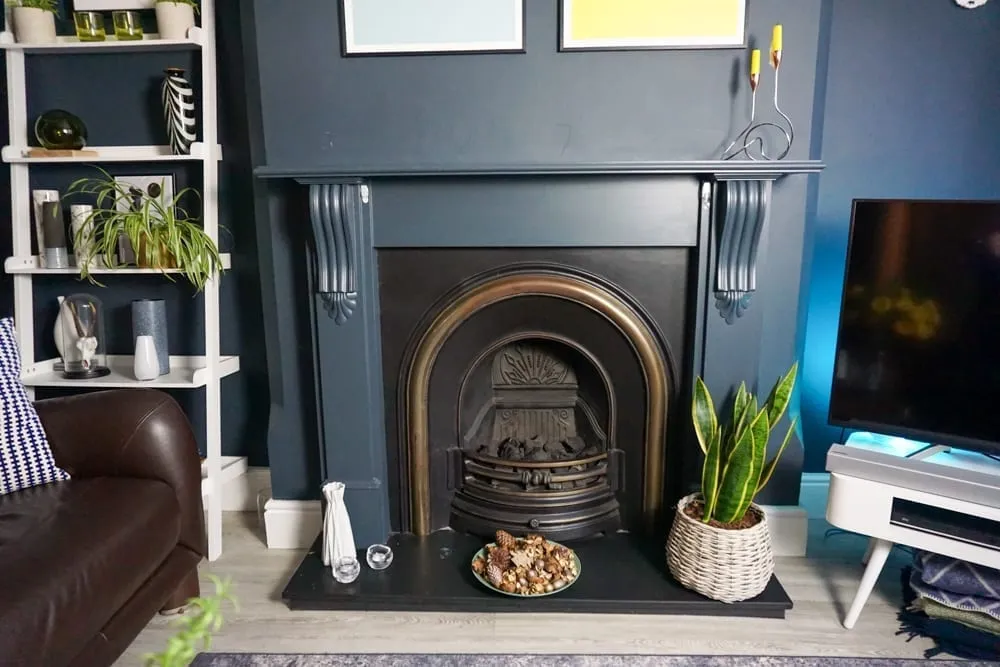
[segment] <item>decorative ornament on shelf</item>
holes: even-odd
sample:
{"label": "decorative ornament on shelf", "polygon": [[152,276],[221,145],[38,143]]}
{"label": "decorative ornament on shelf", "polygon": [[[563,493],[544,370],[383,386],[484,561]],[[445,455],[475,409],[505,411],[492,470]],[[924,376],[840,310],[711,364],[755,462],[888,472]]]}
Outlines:
{"label": "decorative ornament on shelf", "polygon": [[[753,160],[781,160],[788,155],[794,140],[794,126],[789,116],[782,111],[778,103],[779,89],[779,76],[783,50],[783,27],[779,24],[773,27],[769,61],[774,71],[773,104],[774,110],[780,118],[774,121],[757,121],[757,90],[760,83],[761,56],[759,48],[751,51],[749,78],[751,93],[751,106],[749,123],[723,151],[722,160],[738,158]],[[766,134],[778,134],[779,150],[773,153],[769,150],[765,138]]]}
{"label": "decorative ornament on shelf", "polygon": [[164,70],[166,76],[163,81],[161,91],[161,98],[169,141],[173,154],[184,155],[190,154],[191,144],[196,140],[195,127],[195,109],[193,89],[190,82],[185,78],[185,71],[181,68],[171,67]]}
{"label": "decorative ornament on shelf", "polygon": [[53,150],[79,150],[84,148],[87,143],[88,134],[86,126],[80,118],[70,112],[60,109],[51,109],[38,116],[34,125],[34,131],[36,139],[43,148]]}
{"label": "decorative ornament on shelf", "polygon": [[955,0],[956,4],[957,4],[961,7],[968,9],[972,9],[980,7],[986,4],[987,0]]}
{"label": "decorative ornament on shelf", "polygon": [[111,372],[106,364],[104,348],[104,315],[101,301],[95,297],[88,294],[76,294],[61,300],[57,326],[62,328],[61,333],[56,335],[57,344],[61,349],[63,365],[63,376],[68,379],[91,379],[106,376]]}

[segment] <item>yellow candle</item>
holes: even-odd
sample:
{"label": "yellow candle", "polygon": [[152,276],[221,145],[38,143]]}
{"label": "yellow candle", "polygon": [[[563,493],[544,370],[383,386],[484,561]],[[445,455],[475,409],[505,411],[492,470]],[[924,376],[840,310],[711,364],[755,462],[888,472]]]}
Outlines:
{"label": "yellow candle", "polygon": [[760,67],[761,53],[759,49],[753,49],[751,54],[750,67],[750,75],[752,76],[759,75],[760,71]]}
{"label": "yellow candle", "polygon": [[781,23],[773,26],[771,46],[771,52],[774,53],[782,50],[783,44],[783,29]]}

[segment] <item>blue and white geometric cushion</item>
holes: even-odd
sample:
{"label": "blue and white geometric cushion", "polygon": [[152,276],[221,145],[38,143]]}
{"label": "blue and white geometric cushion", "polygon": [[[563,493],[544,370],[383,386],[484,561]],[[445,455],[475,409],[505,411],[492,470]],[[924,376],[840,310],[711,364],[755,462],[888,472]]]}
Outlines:
{"label": "blue and white geometric cushion", "polygon": [[20,380],[21,369],[19,352],[12,318],[0,319],[0,486],[0,495],[16,492],[23,489],[69,479],[69,475],[56,464],[39,417]]}

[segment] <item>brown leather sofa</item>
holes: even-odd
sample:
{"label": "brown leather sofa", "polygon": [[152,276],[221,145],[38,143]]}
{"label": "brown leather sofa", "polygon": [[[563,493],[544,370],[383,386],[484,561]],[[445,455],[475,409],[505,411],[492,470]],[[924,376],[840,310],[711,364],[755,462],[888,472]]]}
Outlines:
{"label": "brown leather sofa", "polygon": [[191,428],[181,408],[167,395],[156,390],[130,389],[100,392],[35,402],[58,464],[71,474],[71,480],[0,496],[0,664],[48,667],[111,665],[159,610],[176,609],[200,592],[196,567],[206,552],[199,455]]}

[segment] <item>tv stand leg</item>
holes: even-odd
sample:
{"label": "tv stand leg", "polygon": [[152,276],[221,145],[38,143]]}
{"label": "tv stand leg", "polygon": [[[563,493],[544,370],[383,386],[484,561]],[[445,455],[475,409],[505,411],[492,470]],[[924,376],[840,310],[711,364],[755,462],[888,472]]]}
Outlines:
{"label": "tv stand leg", "polygon": [[863,565],[867,565],[870,559],[874,549],[877,540],[874,538],[870,538],[864,555],[863,556],[861,562]]}
{"label": "tv stand leg", "polygon": [[877,581],[894,543],[882,539],[872,538],[873,547],[856,595],[843,621],[844,627],[848,629],[853,628]]}

